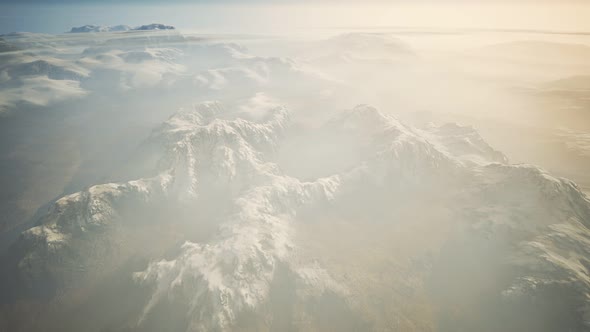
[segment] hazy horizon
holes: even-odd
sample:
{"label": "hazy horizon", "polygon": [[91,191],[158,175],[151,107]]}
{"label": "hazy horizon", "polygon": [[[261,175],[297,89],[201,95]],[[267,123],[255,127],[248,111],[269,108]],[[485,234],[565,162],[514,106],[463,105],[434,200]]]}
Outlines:
{"label": "hazy horizon", "polygon": [[82,4],[74,3],[0,3],[0,33],[22,31],[48,33],[61,33],[69,31],[70,27],[88,24],[103,25],[161,23],[174,25],[180,29],[225,32],[241,32],[279,34],[309,29],[341,27],[415,27],[477,29],[520,29],[567,32],[590,32],[590,22],[586,18],[590,16],[590,4],[576,2],[568,3],[544,2],[540,4],[525,2],[515,4],[502,2],[465,3],[459,2],[436,3],[428,2],[409,4],[400,1],[390,4],[376,2],[360,5],[350,2],[340,4],[324,2],[312,4],[292,4],[289,0],[281,4],[268,4],[263,1],[246,3],[233,2],[216,4],[210,3],[191,4],[184,2],[175,2],[159,5],[154,2],[141,3],[105,3],[91,1]]}

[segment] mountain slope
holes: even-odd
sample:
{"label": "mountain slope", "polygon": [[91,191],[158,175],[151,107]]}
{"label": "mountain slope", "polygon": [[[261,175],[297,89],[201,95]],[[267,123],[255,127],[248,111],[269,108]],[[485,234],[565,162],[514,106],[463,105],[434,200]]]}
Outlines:
{"label": "mountain slope", "polygon": [[[284,141],[288,141],[289,114],[284,107],[272,104],[260,105],[254,114],[226,107],[211,101],[178,112],[153,132],[146,144],[153,146],[159,159],[151,177],[119,183],[98,185],[58,200],[37,226],[24,232],[13,249],[18,284],[34,295],[72,291],[105,270],[114,270],[113,262],[142,253],[147,262],[127,275],[146,295],[136,304],[135,314],[121,326],[143,330],[156,329],[158,317],[172,311],[181,313],[177,328],[188,331],[227,330],[245,326],[267,331],[280,319],[274,308],[278,297],[275,284],[286,274],[293,284],[294,293],[288,296],[287,320],[294,329],[326,329],[338,327],[338,321],[322,320],[328,309],[353,318],[357,328],[389,329],[392,316],[409,329],[419,330],[420,320],[414,317],[432,311],[431,321],[439,330],[476,327],[483,331],[550,331],[557,326],[543,323],[541,318],[549,313],[555,317],[551,322],[578,332],[588,328],[590,281],[588,269],[590,201],[571,181],[555,178],[533,166],[508,164],[507,158],[486,144],[474,129],[452,124],[420,130],[408,126],[368,105],[361,105],[339,114],[320,128],[307,130],[320,132],[328,138],[358,143],[349,149],[362,150],[360,162],[337,173],[305,182],[285,173],[275,161]],[[350,241],[343,253],[351,249],[372,252],[371,259],[389,256],[389,264],[406,270],[385,275],[400,282],[393,289],[405,284],[405,291],[431,299],[425,309],[396,308],[406,296],[398,293],[381,304],[370,302],[370,293],[363,289],[374,286],[376,278],[371,269],[353,268],[365,264],[363,255],[349,253],[340,265],[338,252],[331,261],[309,248],[332,240],[337,234],[325,235],[316,241],[301,237],[302,229],[322,225]],[[429,238],[428,250],[389,252],[376,234],[368,247],[357,246],[364,234],[371,234],[377,228],[396,239],[401,230],[418,244],[425,238]],[[208,237],[198,239],[181,236],[169,244],[173,251],[145,253],[146,248],[167,240],[159,230],[178,228],[180,234],[211,221],[215,230]],[[148,240],[132,246],[129,234],[148,230]],[[156,210],[175,211],[150,220],[147,216]],[[378,314],[381,306],[400,309],[390,314]],[[428,230],[440,227],[447,231],[433,234]],[[207,215],[190,212],[210,208]],[[180,211],[189,211],[180,225]],[[353,231],[347,234],[341,220]],[[443,214],[428,213],[428,207]],[[480,308],[478,316],[468,314]],[[300,149],[313,149],[313,143]],[[466,314],[451,314],[452,309]]]}

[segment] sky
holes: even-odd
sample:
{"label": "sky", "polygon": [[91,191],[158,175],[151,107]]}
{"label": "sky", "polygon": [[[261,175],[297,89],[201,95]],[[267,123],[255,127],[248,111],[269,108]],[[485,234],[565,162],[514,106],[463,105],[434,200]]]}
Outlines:
{"label": "sky", "polygon": [[228,0],[217,1],[203,0],[199,1],[179,0],[175,1],[135,0],[120,1],[108,0],[97,1],[49,0],[0,0],[0,33],[19,31],[62,33],[73,27],[87,24],[106,25],[126,24],[137,25],[157,22],[176,26],[181,29],[190,29],[225,32],[243,32],[278,33],[288,30],[309,28],[387,26],[505,29],[527,29],[573,31],[590,31],[590,4],[582,2],[545,1],[535,2],[524,0],[511,2],[494,0],[468,1],[464,0],[374,1],[370,2],[350,1],[341,2],[327,1],[302,1],[282,0],[278,1],[252,0],[248,1]]}

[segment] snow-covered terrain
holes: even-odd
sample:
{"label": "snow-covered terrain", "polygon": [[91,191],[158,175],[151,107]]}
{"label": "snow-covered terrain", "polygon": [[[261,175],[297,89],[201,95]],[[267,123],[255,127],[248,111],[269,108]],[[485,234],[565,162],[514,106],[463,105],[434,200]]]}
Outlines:
{"label": "snow-covered terrain", "polygon": [[72,33],[77,33],[98,32],[105,32],[128,31],[133,29],[129,26],[125,25],[107,26],[89,25],[83,25],[85,26],[78,27],[74,27],[69,31]]}
{"label": "snow-covered terrain", "polygon": [[[186,313],[186,331],[231,329],[244,312],[263,315],[278,266],[286,266],[295,279],[298,296],[295,300],[304,303],[329,291],[335,293],[354,309],[362,299],[352,297],[349,289],[356,287],[313,260],[294,236],[295,224],[318,218],[327,210],[357,201],[368,192],[379,192],[379,201],[355,206],[356,213],[367,215],[387,214],[382,222],[399,223],[398,208],[407,200],[426,196],[440,202],[449,211],[453,226],[461,229],[458,240],[480,245],[478,238],[500,252],[475,252],[483,262],[494,256],[499,269],[510,268],[513,275],[504,287],[493,284],[498,299],[510,305],[524,305],[534,298],[550,305],[555,299],[550,292],[556,287],[578,295],[566,299],[580,311],[581,317],[571,326],[584,327],[590,293],[590,278],[587,273],[589,236],[590,202],[572,182],[551,177],[533,166],[510,166],[502,155],[489,147],[472,129],[450,124],[421,131],[409,127],[369,106],[359,106],[330,121],[319,130],[328,135],[349,135],[364,143],[358,148],[372,151],[358,165],[336,174],[304,182],[283,173],[272,157],[280,147],[289,123],[289,115],[284,107],[263,105],[264,116],[258,121],[248,120],[216,103],[206,103],[179,112],[154,131],[149,141],[161,147],[161,159],[153,177],[100,185],[59,199],[37,226],[25,231],[16,245],[22,250],[17,266],[19,275],[29,288],[48,282],[59,288],[67,287],[115,260],[118,251],[112,241],[117,235],[104,235],[129,226],[126,219],[135,220],[134,211],[162,205],[192,205],[214,193],[221,193],[228,204],[227,211],[217,216],[219,231],[203,243],[187,241],[180,245],[178,253],[169,259],[155,260],[132,276],[138,284],[147,286],[151,293],[135,323],[141,327],[155,310],[172,305]],[[439,252],[430,259],[452,259]],[[301,321],[301,329],[313,322]],[[450,222],[434,218],[431,223]],[[305,218],[297,217],[304,210]],[[386,317],[377,317],[376,324]],[[190,222],[205,222],[196,218]]]}
{"label": "snow-covered terrain", "polygon": [[[396,72],[415,85],[426,67],[415,49],[398,38],[376,33],[348,33],[324,40],[305,42],[288,57],[277,51],[265,54],[259,40],[181,34],[168,26],[153,25],[136,28],[88,26],[74,28],[71,32],[102,32],[59,36],[19,33],[0,38],[0,108],[4,122],[6,174],[24,174],[36,181],[20,183],[8,176],[2,182],[19,188],[17,206],[26,199],[39,210],[17,214],[1,228],[8,248],[2,248],[0,330],[219,331],[251,330],[350,331],[590,331],[590,200],[575,183],[536,166],[514,162],[490,144],[472,125],[411,121],[404,111],[381,101],[381,86],[373,86],[372,79],[385,83]],[[567,148],[582,150],[587,142],[584,132],[563,130],[562,135],[576,137]],[[21,154],[44,157],[26,161]],[[384,73],[367,74],[384,65]]]}
{"label": "snow-covered terrain", "polygon": [[136,31],[155,30],[171,30],[176,29],[172,26],[162,24],[153,23],[152,24],[142,25],[137,27],[133,27],[126,25],[105,26],[91,25],[86,25],[79,27],[74,27],[69,31],[72,33],[78,33],[101,32],[120,32],[136,30]]}

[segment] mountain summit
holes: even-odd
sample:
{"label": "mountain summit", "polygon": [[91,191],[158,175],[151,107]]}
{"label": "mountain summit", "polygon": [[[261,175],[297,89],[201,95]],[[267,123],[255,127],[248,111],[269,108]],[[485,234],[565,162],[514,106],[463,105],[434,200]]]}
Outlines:
{"label": "mountain summit", "polygon": [[135,31],[158,30],[174,30],[175,27],[167,25],[155,23],[133,27],[126,25],[106,26],[90,25],[86,25],[79,27],[75,27],[71,28],[70,33],[78,33],[101,32],[112,32]]}

